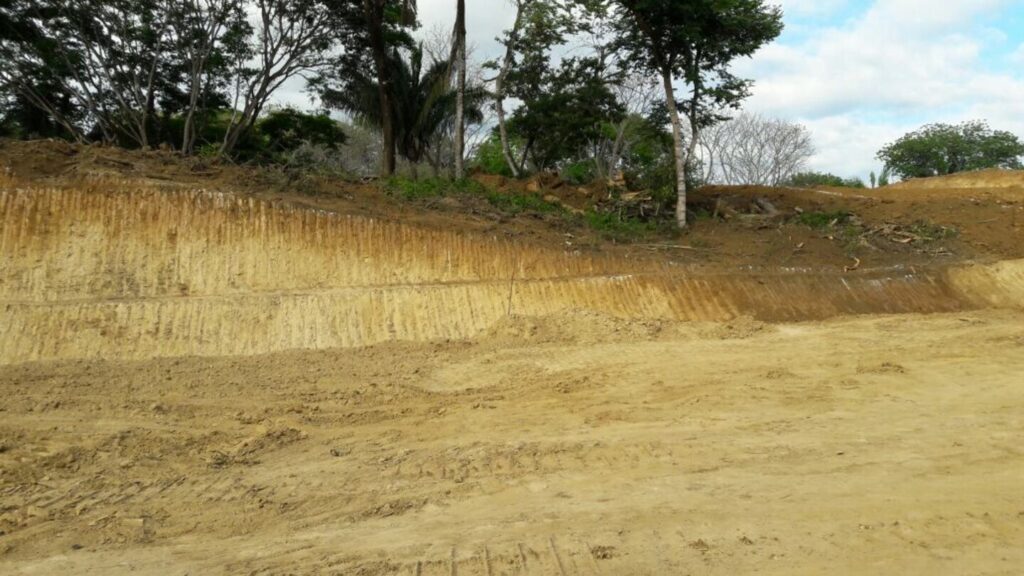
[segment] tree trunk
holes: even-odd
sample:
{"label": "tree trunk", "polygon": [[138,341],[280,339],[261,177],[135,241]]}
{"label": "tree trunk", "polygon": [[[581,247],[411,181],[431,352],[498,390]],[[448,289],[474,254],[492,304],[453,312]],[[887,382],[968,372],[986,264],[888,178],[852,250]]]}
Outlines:
{"label": "tree trunk", "polygon": [[465,20],[465,0],[457,0],[456,37],[455,41],[457,45],[457,67],[458,73],[456,103],[456,120],[454,144],[454,170],[456,179],[463,179],[465,175],[464,159],[465,141],[465,96],[467,69],[466,29]]}
{"label": "tree trunk", "polygon": [[495,81],[495,106],[497,115],[500,139],[504,158],[515,178],[520,178],[521,172],[512,154],[507,128],[504,108],[505,88],[505,80],[510,71],[520,28],[522,24],[524,8],[530,3],[526,0],[519,0],[518,4],[516,18],[507,41],[506,52],[501,69]]}
{"label": "tree trunk", "polygon": [[686,174],[687,155],[683,144],[683,128],[676,103],[671,72],[668,68],[663,68],[662,77],[666,94],[666,102],[672,125],[674,157],[675,161],[677,193],[676,217],[678,228],[683,229],[687,228],[687,197]]}
{"label": "tree trunk", "polygon": [[394,120],[390,96],[391,87],[390,76],[387,59],[387,50],[384,34],[383,10],[384,12],[383,0],[364,0],[364,11],[366,15],[369,27],[369,33],[378,82],[378,94],[382,121],[381,125],[383,142],[382,168],[384,177],[394,176],[396,167],[396,144]]}

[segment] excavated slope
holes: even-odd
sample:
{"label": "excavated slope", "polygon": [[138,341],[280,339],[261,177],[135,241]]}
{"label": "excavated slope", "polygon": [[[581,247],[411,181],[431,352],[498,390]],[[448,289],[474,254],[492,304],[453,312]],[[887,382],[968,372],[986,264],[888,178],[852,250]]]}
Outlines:
{"label": "excavated slope", "polygon": [[1019,306],[1024,300],[1024,265],[1020,262],[942,272],[829,274],[791,272],[710,274],[684,268],[525,246],[507,240],[418,228],[214,193],[139,190],[137,185],[110,184],[82,189],[3,189],[0,199],[0,364],[55,359],[257,354],[281,350],[363,346],[390,340],[460,339],[477,335],[508,315],[545,315],[573,309],[591,310],[620,317],[714,321],[746,316],[768,321],[793,321],[863,313],[941,312],[988,306]]}

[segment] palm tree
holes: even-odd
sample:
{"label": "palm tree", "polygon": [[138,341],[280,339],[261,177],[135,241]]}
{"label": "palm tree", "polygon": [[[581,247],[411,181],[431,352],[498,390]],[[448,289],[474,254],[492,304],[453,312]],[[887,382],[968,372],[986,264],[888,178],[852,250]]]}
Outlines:
{"label": "palm tree", "polygon": [[457,68],[455,137],[454,142],[454,175],[457,180],[465,177],[464,163],[465,145],[465,99],[467,68],[466,23],[465,0],[457,0],[456,13],[457,11],[454,38],[454,63]]}
{"label": "palm tree", "polygon": [[[450,62],[442,60],[424,64],[422,44],[410,50],[393,50],[386,59],[391,86],[389,92],[390,117],[385,119],[380,100],[380,86],[375,78],[364,73],[353,79],[346,91],[333,90],[323,93],[324,104],[347,112],[357,119],[382,129],[389,120],[393,129],[396,152],[410,162],[415,173],[417,164],[427,159],[429,147],[440,138],[445,138],[455,130],[457,93],[451,86]],[[470,123],[483,122],[481,106],[487,95],[482,88],[469,88],[465,94],[465,120]]]}
{"label": "palm tree", "polygon": [[[388,55],[388,26],[395,23],[402,27],[413,26],[416,20],[417,6],[416,0],[361,0],[363,15],[367,31],[377,79],[377,104],[384,112],[392,107],[392,93],[390,87],[392,80],[389,76]],[[395,143],[396,136],[392,118],[388,113],[382,112],[380,116],[382,122],[380,126],[383,138],[383,173],[388,176],[393,175],[395,168]],[[400,2],[398,22],[389,22],[389,9],[397,6],[395,2]]]}

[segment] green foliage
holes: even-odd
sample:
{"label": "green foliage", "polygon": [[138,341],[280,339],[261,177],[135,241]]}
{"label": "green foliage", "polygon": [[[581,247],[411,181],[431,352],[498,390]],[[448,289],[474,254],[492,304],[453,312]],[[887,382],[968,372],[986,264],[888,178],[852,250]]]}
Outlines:
{"label": "green foliage", "polygon": [[[291,108],[273,110],[257,121],[255,127],[241,136],[236,146],[234,156],[236,160],[261,164],[286,164],[292,153],[307,145],[336,151],[348,138],[341,124],[322,112],[307,113]],[[200,116],[197,123],[197,154],[204,157],[215,157],[218,153],[231,121],[232,114],[230,110],[221,109],[207,112]],[[167,140],[176,148],[180,148],[184,118],[177,114],[163,120],[163,126],[168,135]]]}
{"label": "green foliage", "polygon": [[[430,145],[443,133],[450,129],[455,119],[456,107],[456,93],[450,84],[451,64],[446,60],[426,63],[422,46],[416,46],[408,50],[394,50],[387,59],[391,104],[390,119],[393,123],[398,153],[414,164],[423,160]],[[347,81],[345,89],[327,89],[322,92],[323,101],[330,107],[348,112],[368,124],[383,128],[385,117],[380,106],[380,83],[368,70],[352,71],[354,76]],[[488,93],[480,87],[468,88],[465,95],[465,116],[467,124],[480,123],[483,119],[482,105]]]}
{"label": "green foliage", "polygon": [[879,176],[878,183],[878,187],[885,187],[890,185],[891,175],[891,170],[889,167],[885,167]]}
{"label": "green foliage", "polygon": [[478,146],[472,160],[471,165],[476,168],[487,174],[498,175],[510,178],[514,176],[503,155],[500,137],[497,133],[493,133],[490,138]]}
{"label": "green foliage", "polygon": [[594,164],[590,159],[585,159],[569,163],[564,166],[560,172],[562,179],[572,184],[584,184],[592,182],[595,178]]}
{"label": "green foliage", "polygon": [[265,149],[272,153],[280,153],[294,150],[304,143],[335,149],[346,141],[346,136],[339,123],[325,113],[303,113],[291,107],[272,111],[258,122],[257,129],[264,142]]}
{"label": "green foliage", "polygon": [[842,187],[851,188],[866,188],[865,184],[859,177],[843,178],[830,173],[814,172],[804,172],[793,175],[788,181],[784,183],[785,186],[810,188],[818,186]]}
{"label": "green foliage", "polygon": [[660,232],[669,233],[673,228],[672,222],[667,220],[645,220],[622,215],[616,212],[606,212],[591,210],[584,214],[584,219],[588,227],[600,233],[605,239],[619,241],[633,241]]}
{"label": "green foliage", "polygon": [[825,230],[839,226],[843,226],[849,223],[852,218],[852,214],[845,211],[836,211],[834,212],[804,212],[797,215],[795,219],[796,222],[816,230]]}
{"label": "green foliage", "polygon": [[597,231],[605,233],[615,238],[635,237],[656,229],[655,225],[651,222],[646,222],[635,219],[624,218],[613,212],[602,212],[591,210],[584,215],[588,226]]}
{"label": "green foliage", "polygon": [[606,123],[621,121],[625,112],[604,80],[601,62],[595,58],[564,59],[559,69],[544,73],[537,87],[537,91],[526,104],[516,109],[508,125],[510,133],[525,141],[535,166],[540,170],[552,169],[576,155],[578,151],[603,135],[603,128]]}
{"label": "green foliage", "polygon": [[944,226],[923,220],[918,220],[911,224],[907,229],[909,233],[920,238],[923,242],[932,242],[955,238],[959,235],[959,230],[954,227]]}
{"label": "green foliage", "polygon": [[991,168],[1019,169],[1024,168],[1020,159],[1024,154],[1024,145],[1017,136],[1009,132],[993,130],[983,121],[970,121],[958,125],[932,124],[906,135],[879,151],[878,158],[884,162],[886,169],[896,176],[906,179],[947,175],[961,172]]}
{"label": "green foliage", "polygon": [[[628,187],[635,190],[650,190],[655,191],[668,189],[673,197],[676,183],[672,136],[666,129],[662,118],[651,116],[630,115],[626,120],[626,137],[632,144],[622,159],[622,168]],[[690,179],[696,176],[696,171],[688,170],[687,175]]]}
{"label": "green foliage", "polygon": [[[618,7],[612,23],[618,35],[617,45],[630,66],[655,74],[667,84],[674,78],[682,78],[688,87],[689,97],[677,102],[674,94],[666,94],[666,104],[677,104],[688,120],[695,138],[699,129],[723,120],[725,110],[734,109],[749,95],[751,81],[734,76],[730,67],[736,59],[753,55],[761,47],[779,36],[783,28],[781,7],[767,5],[763,0],[697,0],[682,2],[671,0],[616,0],[613,4]],[[685,174],[677,174],[677,180],[682,180]],[[680,225],[685,225],[685,218],[679,218]]]}

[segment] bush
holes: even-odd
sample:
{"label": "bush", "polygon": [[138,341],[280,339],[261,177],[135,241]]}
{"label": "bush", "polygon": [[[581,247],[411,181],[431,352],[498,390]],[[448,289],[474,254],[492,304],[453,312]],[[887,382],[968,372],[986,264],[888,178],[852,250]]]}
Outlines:
{"label": "bush", "polygon": [[479,146],[476,151],[475,156],[472,162],[472,166],[487,174],[498,175],[511,178],[513,174],[504,157],[501,144],[500,137],[498,134],[493,134],[490,138]]}
{"label": "bush", "polygon": [[834,212],[804,212],[798,215],[795,219],[796,222],[817,230],[824,230],[837,225],[844,225],[850,222],[852,214],[845,211],[838,211]]}
{"label": "bush", "polygon": [[793,176],[783,185],[788,186],[806,188],[820,186],[856,188],[862,189],[866,187],[865,183],[859,177],[843,178],[830,173],[812,172],[803,172]]}
{"label": "bush", "polygon": [[574,162],[569,164],[562,169],[560,176],[569,183],[577,185],[587,184],[591,182],[595,179],[595,174],[593,162],[585,160]]}

